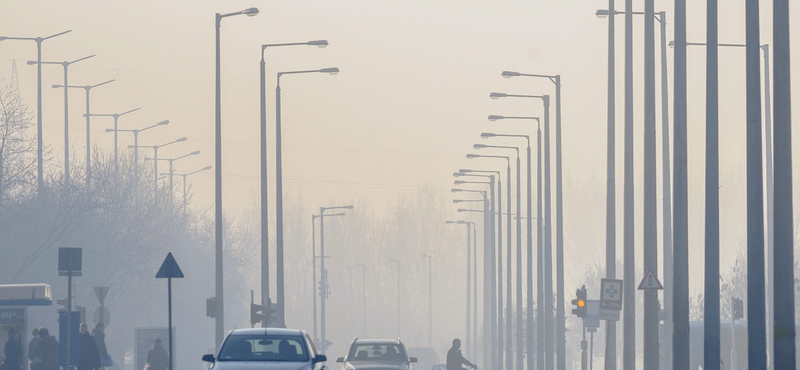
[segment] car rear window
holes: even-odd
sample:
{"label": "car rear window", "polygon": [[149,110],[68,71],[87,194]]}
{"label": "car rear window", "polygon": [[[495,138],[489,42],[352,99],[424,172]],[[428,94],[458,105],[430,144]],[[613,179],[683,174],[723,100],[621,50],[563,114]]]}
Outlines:
{"label": "car rear window", "polygon": [[401,344],[389,343],[369,343],[359,344],[357,343],[352,346],[348,355],[348,361],[375,361],[398,362],[402,362],[407,361],[407,355],[404,346]]}
{"label": "car rear window", "polygon": [[219,361],[271,361],[294,362],[306,362],[309,358],[308,352],[303,338],[299,336],[244,335],[243,335],[231,335],[225,341],[220,351],[218,358]]}

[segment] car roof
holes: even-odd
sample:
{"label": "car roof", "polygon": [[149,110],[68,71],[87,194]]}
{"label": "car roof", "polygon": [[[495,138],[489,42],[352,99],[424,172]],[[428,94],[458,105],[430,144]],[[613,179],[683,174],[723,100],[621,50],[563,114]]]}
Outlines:
{"label": "car roof", "polygon": [[243,328],[241,329],[236,329],[231,331],[228,335],[275,335],[298,336],[305,336],[305,331],[297,329],[275,328]]}
{"label": "car roof", "polygon": [[353,342],[359,344],[402,344],[402,342],[398,339],[357,339]]}

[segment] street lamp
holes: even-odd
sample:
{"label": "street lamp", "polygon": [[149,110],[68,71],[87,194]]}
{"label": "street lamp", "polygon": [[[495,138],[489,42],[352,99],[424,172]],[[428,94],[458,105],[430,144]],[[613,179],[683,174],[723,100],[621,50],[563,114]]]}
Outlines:
{"label": "street lamp", "polygon": [[[556,294],[556,349],[558,370],[563,370],[566,358],[565,351],[566,340],[565,335],[564,288],[563,223],[562,171],[561,136],[561,75],[550,75],[528,74],[510,71],[504,71],[500,75],[505,78],[516,77],[525,77],[544,78],[549,80],[555,85],[556,103],[556,221],[556,275],[557,279]],[[545,216],[545,245],[550,245],[550,224],[549,219],[550,215],[549,168],[549,115],[548,102],[545,102]],[[552,351],[545,352],[546,368],[553,368]],[[546,328],[547,332],[553,331]],[[551,342],[546,340],[546,344]]]}
{"label": "street lamp", "polygon": [[[448,220],[445,224],[458,224],[467,226],[467,269],[466,284],[467,288],[466,297],[466,350],[469,355],[477,346],[477,261],[477,250],[475,226],[474,222],[463,220],[452,221]],[[471,318],[476,323],[472,326]],[[484,199],[480,201],[485,202],[485,192]],[[472,311],[473,304],[475,310]]]}
{"label": "street lamp", "polygon": [[[500,177],[500,171],[467,169],[460,169],[453,177],[458,177],[466,175],[480,176],[488,178],[488,182],[465,181],[459,180],[454,181],[455,185],[466,184],[473,184],[489,185],[488,199],[482,212],[484,216],[484,248],[483,265],[484,277],[484,307],[483,312],[484,316],[483,349],[484,367],[491,368],[497,366],[497,346],[495,345],[498,341],[497,302],[502,301],[497,298],[498,291],[497,286],[499,280],[497,275],[496,262],[497,255],[495,251],[497,245],[495,235],[499,235],[494,222],[495,207],[501,208]],[[480,192],[476,190],[458,189],[451,189],[452,193],[465,192]],[[498,194],[495,194],[495,177],[497,181]],[[471,210],[459,209],[458,212],[466,212]]]}
{"label": "street lamp", "polygon": [[[43,141],[42,136],[43,132],[42,115],[42,107],[41,64],[41,46],[43,41],[71,32],[71,30],[67,30],[59,33],[44,37],[14,37],[0,36],[0,41],[9,40],[35,41],[37,45],[37,125],[37,192],[40,194],[44,186],[43,163]],[[69,355],[67,355],[67,359],[69,360]]]}
{"label": "street lamp", "polygon": [[[65,159],[64,185],[67,192],[69,191],[69,138],[68,134],[69,130],[68,109],[68,89],[64,89],[64,114],[65,136]],[[55,62],[29,61],[26,63],[29,65],[38,65],[40,70],[42,64],[59,65],[63,66],[64,72],[64,86],[68,86],[68,67],[72,64],[94,57],[94,54],[71,61]],[[41,133],[40,131],[39,137],[41,137]],[[39,71],[39,76],[42,74]]]}
{"label": "street lamp", "polygon": [[[527,346],[527,353],[534,354],[533,341],[533,268],[533,248],[532,241],[533,237],[532,218],[532,195],[531,156],[530,135],[512,134],[501,134],[484,132],[480,136],[485,139],[498,137],[525,138],[527,145],[527,264],[527,328],[526,332]],[[522,313],[521,272],[517,276],[517,332],[522,334]],[[523,355],[522,349],[523,343],[522,336],[518,334],[517,343],[518,347],[517,356],[517,367],[522,369]],[[521,230],[521,221],[519,216],[517,220],[518,236],[518,250],[517,271],[522,271],[521,260],[521,243],[519,243]],[[523,119],[536,120],[537,126],[540,122],[539,117],[509,117],[509,119]],[[518,210],[520,206],[520,194],[519,179],[520,171],[518,162]],[[540,226],[541,221],[537,220],[537,240],[540,239],[541,230]],[[533,356],[528,356],[528,366],[533,369]],[[537,270],[537,281],[542,278],[543,270]],[[537,241],[537,253],[541,251],[541,243]],[[541,293],[541,284],[538,284],[537,294]],[[496,116],[500,119],[507,119],[502,116]]]}
{"label": "street lamp", "polygon": [[[312,215],[312,284],[313,306],[312,314],[313,316],[313,339],[318,347],[320,344],[320,339],[317,334],[317,323],[318,319],[317,312],[317,296],[315,284],[317,284],[316,271],[316,261],[318,256],[316,254],[316,229],[315,222],[317,218],[326,217],[338,217],[345,216],[345,213],[335,213],[337,214],[319,215],[316,214]],[[268,291],[269,284],[268,275],[269,277],[268,269],[266,269],[266,275],[267,279],[263,280],[267,288],[266,293],[267,301],[269,298],[269,289]],[[321,298],[323,293],[321,289],[320,290],[319,294]],[[266,322],[263,326],[266,327]],[[326,258],[324,257],[318,257],[321,258]],[[267,262],[267,266],[268,266],[268,259]]]}
{"label": "street lamp", "polygon": [[429,285],[429,308],[428,313],[429,317],[428,328],[428,346],[432,348],[432,328],[433,324],[432,315],[432,261],[433,255],[425,254],[421,254],[421,257],[428,259]]}
{"label": "street lamp", "polygon": [[200,172],[212,169],[212,166],[208,166],[188,173],[178,174],[176,175],[182,176],[183,184],[183,209],[184,217],[186,220],[187,214],[187,177]]}
{"label": "street lamp", "polygon": [[[320,207],[320,268],[321,274],[320,283],[323,288],[327,290],[327,273],[325,267],[325,255],[324,232],[324,220],[325,212],[329,210],[351,210],[355,207],[351,205],[345,206]],[[321,296],[320,302],[321,316],[320,321],[321,331],[320,329],[321,336],[320,351],[324,354],[330,343],[327,341],[326,334],[326,305],[327,293]],[[284,302],[281,295],[283,293],[282,288],[284,283],[283,278],[283,268],[282,261],[280,258],[277,265],[278,279],[278,285],[279,289],[278,293],[280,302]]]}
{"label": "street lamp", "polygon": [[138,140],[138,135],[139,133],[150,129],[169,124],[169,120],[164,120],[157,123],[142,129],[106,129],[106,132],[115,132],[115,143],[116,141],[116,137],[119,132],[129,132],[133,133],[134,137],[134,175],[135,183],[134,187],[135,199],[135,204],[138,208],[138,190],[139,186],[138,165],[138,147],[139,149]]}
{"label": "street lamp", "polygon": [[224,338],[224,306],[223,283],[223,243],[222,184],[222,163],[221,152],[222,148],[221,127],[221,90],[220,47],[220,25],[223,18],[239,15],[254,16],[259,13],[258,9],[253,7],[239,11],[225,14],[215,13],[215,20],[215,92],[215,297],[213,301],[215,306],[215,349],[219,349]]}
{"label": "street lamp", "polygon": [[86,114],[83,115],[86,117],[86,184],[88,189],[91,184],[91,156],[90,133],[90,93],[91,89],[116,81],[113,79],[98,84],[81,86],[75,85],[60,85],[56,84],[52,85],[52,88],[77,88],[84,89],[86,94]]}
{"label": "street lamp", "polygon": [[[498,292],[497,296],[498,302],[497,320],[498,324],[498,349],[497,368],[502,368],[503,359],[499,357],[503,354],[504,349],[503,326],[504,315],[502,299],[503,294],[502,281],[503,272],[502,263],[502,203],[499,176],[498,177],[498,231],[497,238],[498,242],[497,255],[497,281]],[[465,156],[469,159],[484,158],[505,159],[507,164],[507,205],[509,214],[507,218],[507,242],[510,255],[511,233],[511,166],[510,168],[511,158],[508,156],[486,155],[470,153]],[[513,367],[513,357],[509,359],[512,354],[512,350],[508,350],[506,357],[506,362],[509,367]],[[510,307],[506,307],[510,315]],[[505,274],[511,274],[509,269]],[[513,348],[512,344],[508,343],[511,348]],[[508,264],[510,267],[510,260]]]}
{"label": "street lamp", "polygon": [[185,158],[191,156],[199,155],[201,151],[195,151],[178,157],[170,158],[164,158],[160,159],[156,158],[145,158],[145,160],[154,160],[154,162],[159,160],[164,161],[168,161],[169,165],[169,196],[170,206],[172,206],[173,200],[173,176],[174,172],[173,169],[173,165],[174,161]]}
{"label": "street lamp", "polygon": [[[511,274],[512,270],[512,250],[511,227],[511,193],[510,164],[509,162],[508,173],[508,210],[507,221],[508,223],[506,269],[506,308],[508,312],[507,316],[512,316],[512,278]],[[521,302],[522,298],[521,283],[521,255],[522,251],[521,242],[521,219],[517,217],[516,230],[517,264],[518,271],[517,278],[517,349],[518,353],[517,358],[518,363],[522,363],[521,318],[522,311]],[[516,188],[517,192],[516,201],[517,212],[520,213],[521,203],[521,165],[519,152],[519,148],[514,146],[504,146],[494,145],[476,144],[472,147],[477,150],[489,148],[504,149],[510,149],[514,150],[516,154],[517,173],[517,181]],[[513,320],[510,317],[506,317],[506,341],[507,345],[506,358],[506,366],[509,370],[514,368]],[[518,364],[520,368],[522,364]]]}
{"label": "street lamp", "polygon": [[154,161],[154,182],[153,197],[154,203],[158,198],[157,194],[158,186],[158,149],[169,145],[186,141],[188,139],[185,137],[181,137],[181,138],[159,145],[144,146],[144,145],[137,146],[136,144],[132,146],[128,146],[128,148],[133,148],[138,151],[138,147],[145,148],[154,149],[153,163]]}
{"label": "street lamp", "polygon": [[400,309],[401,309],[400,293],[401,281],[401,270],[400,272],[401,266],[401,262],[397,259],[392,259],[389,261],[397,263],[397,280],[396,311],[397,315],[396,317],[397,333],[397,337],[400,338],[400,333],[401,313]]}
{"label": "street lamp", "polygon": [[[262,305],[266,305],[269,295],[268,278],[268,242],[269,238],[268,229],[268,189],[267,166],[267,151],[266,96],[266,72],[264,52],[266,48],[273,47],[304,45],[313,45],[322,48],[326,47],[328,43],[325,39],[305,42],[295,43],[265,44],[261,45],[260,78],[260,111],[261,135],[260,139],[261,173],[261,265],[261,295]],[[266,326],[267,323],[261,323]]]}
{"label": "street lamp", "polygon": [[283,275],[283,215],[282,155],[281,120],[281,99],[280,78],[284,75],[315,73],[327,73],[333,75],[339,73],[339,69],[334,67],[315,70],[306,70],[283,72],[277,73],[276,92],[276,212],[277,246],[276,250],[277,280],[278,321],[280,325],[285,325],[285,309]]}
{"label": "street lamp", "polygon": [[118,161],[118,151],[117,147],[118,141],[117,142],[118,137],[117,133],[118,125],[118,118],[127,114],[140,110],[142,108],[134,108],[136,109],[129,110],[122,113],[104,114],[91,113],[87,113],[86,116],[93,117],[112,117],[114,120],[114,126],[112,131],[114,132],[114,156],[115,170],[115,174],[118,174],[118,168],[119,170]]}

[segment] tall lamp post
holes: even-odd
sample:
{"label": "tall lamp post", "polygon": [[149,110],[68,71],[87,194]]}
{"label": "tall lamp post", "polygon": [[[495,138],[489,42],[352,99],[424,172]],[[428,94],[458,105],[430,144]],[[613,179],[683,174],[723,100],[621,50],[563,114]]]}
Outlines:
{"label": "tall lamp post", "polygon": [[116,81],[113,79],[93,85],[86,85],[82,86],[76,85],[62,85],[56,84],[52,85],[52,88],[77,88],[85,90],[86,98],[85,102],[86,104],[86,113],[83,115],[86,119],[86,181],[87,189],[91,184],[91,163],[90,118],[91,117],[90,110],[90,93],[91,89]]}
{"label": "tall lamp post", "polygon": [[[538,345],[537,358],[537,367],[541,369],[550,369],[554,367],[552,363],[553,359],[553,337],[552,266],[552,247],[551,238],[552,226],[550,200],[551,202],[550,189],[550,153],[549,126],[550,118],[549,107],[550,95],[531,95],[509,94],[497,92],[490,93],[490,98],[495,99],[510,97],[523,98],[533,98],[542,100],[544,111],[544,156],[542,160],[541,137],[539,137],[539,158],[537,166],[537,175],[541,178],[541,163],[544,162],[544,185],[538,187],[537,193],[544,192],[544,216],[542,220],[541,209],[537,224],[542,235],[538,238],[541,244],[540,249],[540,261],[541,269],[539,277],[541,282],[539,284],[542,291],[537,300],[539,314],[537,323],[543,323],[537,326],[537,341]],[[509,117],[492,115],[488,120],[511,119],[529,119],[525,117]],[[542,194],[538,194],[537,199],[542,198]],[[541,136],[539,129],[536,133]],[[538,183],[542,185],[539,178]]]}
{"label": "tall lamp post", "polygon": [[[324,222],[325,212],[329,210],[353,210],[352,204],[347,206],[320,207],[320,269],[321,273],[320,284],[325,293],[321,296],[320,301],[321,316],[320,321],[321,331],[320,329],[321,337],[320,350],[324,354],[329,345],[326,335],[326,310],[327,288],[328,284],[327,279],[327,272],[325,268],[325,257],[324,230]],[[279,275],[278,283],[280,288],[282,285],[282,275]],[[279,264],[279,272],[283,272]],[[279,298],[280,302],[284,302],[282,298]],[[277,263],[283,263],[280,259]],[[279,291],[279,297],[282,292],[283,291]]]}
{"label": "tall lamp post", "polygon": [[[534,253],[532,243],[533,237],[532,218],[532,195],[531,152],[530,139],[529,135],[511,134],[483,133],[481,135],[483,139],[495,137],[525,138],[527,146],[527,264],[527,298],[526,303],[527,307],[526,314],[527,323],[526,328],[526,353],[528,353],[527,365],[529,369],[534,369],[534,357],[533,318],[533,255]],[[522,333],[521,292],[521,272],[518,275],[518,302],[517,329],[518,333]],[[522,337],[518,336],[517,368],[522,369]],[[490,116],[491,120],[495,121],[499,119],[526,119],[535,120],[539,124],[539,117],[516,117]],[[538,287],[541,288],[541,277],[542,271],[537,268],[537,277]],[[518,255],[517,271],[522,271],[521,262],[521,257],[522,256]],[[537,226],[537,239],[540,239],[540,234],[541,228]],[[537,242],[537,254],[541,249],[541,243]],[[542,293],[541,289],[537,289],[537,293]],[[518,229],[522,228],[518,221]],[[537,223],[542,223],[537,218]]]}
{"label": "tall lamp post", "polygon": [[200,172],[212,169],[211,165],[205,167],[188,173],[178,174],[178,176],[182,176],[183,192],[183,209],[184,217],[186,220],[187,214],[187,177]]}
{"label": "tall lamp post", "polygon": [[91,117],[112,117],[114,120],[113,133],[114,131],[114,154],[115,174],[118,174],[119,165],[118,164],[118,134],[117,136],[118,128],[118,121],[119,117],[123,116],[130,113],[140,110],[142,108],[134,108],[136,109],[129,110],[122,113],[104,114],[92,113],[88,113],[84,116]]}
{"label": "tall lamp post", "polygon": [[43,132],[42,115],[42,106],[41,63],[41,56],[42,52],[41,47],[43,41],[71,32],[71,30],[67,30],[62,32],[44,37],[16,37],[0,36],[0,41],[9,40],[35,41],[37,45],[37,61],[34,63],[37,64],[37,193],[41,193],[44,187],[43,172],[43,141],[42,136]]}
{"label": "tall lamp post", "polygon": [[432,315],[432,261],[433,255],[426,254],[422,254],[421,257],[428,259],[429,285],[428,289],[429,291],[428,319],[428,346],[432,348],[432,328],[433,324]]}
{"label": "tall lamp post", "polygon": [[[317,295],[322,296],[322,292],[317,293],[315,286],[317,284],[316,271],[317,271],[316,264],[316,260],[321,257],[317,256],[316,251],[316,219],[322,217],[338,217],[345,216],[345,213],[335,213],[337,214],[320,215],[316,214],[312,215],[312,284],[313,305],[312,309],[313,323],[313,338],[319,347],[320,339],[318,336],[318,328],[317,324],[318,320],[317,309]],[[269,288],[269,280],[265,280],[264,283]],[[267,289],[266,293],[267,301],[269,298],[269,290]],[[269,276],[267,268],[267,277]],[[266,265],[268,267],[268,259]]]}
{"label": "tall lamp post", "polygon": [[[68,89],[64,89],[64,114],[65,136],[65,155],[64,159],[65,163],[64,178],[64,185],[66,190],[68,191],[70,186],[69,165],[69,141],[68,98]],[[68,67],[73,64],[96,56],[94,54],[88,56],[70,61],[56,62],[43,62],[39,60],[35,61],[28,61],[27,64],[32,65],[36,64],[40,68],[41,64],[60,65],[64,68],[64,86],[68,86]]]}
{"label": "tall lamp post", "polygon": [[[173,165],[174,161],[182,159],[191,156],[199,155],[201,151],[195,151],[178,157],[170,158],[159,158],[157,159],[153,158],[154,162],[158,160],[167,161],[169,165],[169,170],[168,174],[169,178],[169,202],[171,207],[173,201],[173,181],[174,169]],[[145,158],[146,160],[150,160],[152,158]]]}
{"label": "tall lamp post", "polygon": [[[260,125],[261,132],[260,136],[261,182],[261,290],[261,305],[267,305],[269,296],[269,278],[268,274],[269,268],[268,243],[269,239],[268,232],[268,190],[267,167],[267,141],[266,88],[266,67],[264,54],[266,49],[270,47],[292,46],[299,45],[313,45],[322,48],[326,47],[329,43],[325,40],[317,40],[308,42],[290,43],[268,44],[261,45],[260,78]],[[262,322],[262,326],[266,327],[266,322]]]}
{"label": "tall lamp post", "polygon": [[277,291],[278,311],[277,309],[278,322],[280,326],[285,326],[284,278],[283,257],[284,250],[283,223],[283,205],[282,162],[281,112],[281,99],[280,78],[284,75],[315,73],[325,73],[333,75],[339,73],[339,69],[334,67],[315,70],[307,70],[284,72],[277,73],[276,92],[276,223],[277,235],[276,239],[277,243],[276,254],[277,276]]}
{"label": "tall lamp post", "polygon": [[153,198],[156,202],[158,198],[157,194],[159,173],[158,172],[158,149],[169,145],[186,141],[187,139],[185,136],[180,138],[160,145],[153,145],[149,146],[139,145],[127,146],[134,149],[138,151],[138,148],[148,148],[154,150],[153,163],[154,161],[154,179]]}
{"label": "tall lamp post", "polygon": [[[516,318],[517,324],[516,329],[516,365],[517,369],[523,369],[523,349],[524,343],[522,339],[522,267],[521,263],[522,259],[522,236],[521,232],[522,228],[522,217],[516,217],[516,224]],[[476,144],[472,147],[477,150],[486,148],[509,149],[515,150],[516,158],[516,193],[516,203],[517,213],[521,215],[521,164],[519,148],[514,146],[487,145],[483,144]],[[506,303],[509,317],[513,313],[511,309],[512,303],[512,280],[511,276],[512,268],[512,261],[511,240],[509,237],[507,259],[507,298]],[[508,369],[514,369],[515,363],[512,327],[513,319],[507,318],[506,325],[507,335],[506,339],[508,348],[506,361]],[[510,219],[507,228],[511,229]],[[512,212],[509,206],[509,217]]]}
{"label": "tall lamp post", "polygon": [[[502,235],[502,209],[499,204],[502,202],[498,195],[498,227],[497,274],[498,284],[497,282],[498,292],[497,296],[498,306],[497,316],[498,324],[498,353],[497,368],[503,370],[503,361],[501,357],[504,351],[503,328],[504,313],[502,299]],[[509,156],[489,155],[475,154],[471,153],[466,155],[467,159],[482,158],[505,159],[507,166],[506,172],[507,186],[507,205],[508,209],[507,224],[507,235],[508,253],[511,254],[511,212],[511,159]],[[513,369],[513,357],[511,360],[507,355],[506,360]],[[498,194],[500,194],[500,185],[498,179]],[[510,307],[505,307],[510,315]],[[509,347],[513,349],[513,344],[508,343]],[[510,269],[505,274],[510,274]]]}
{"label": "tall lamp post", "polygon": [[223,207],[222,200],[222,158],[221,95],[220,29],[222,18],[240,15],[251,17],[258,14],[259,10],[254,7],[235,12],[223,14],[219,13],[215,14],[215,137],[215,243],[215,291],[214,308],[215,330],[215,348],[220,349],[224,336],[223,255],[223,218],[222,211]]}
{"label": "tall lamp post", "polygon": [[[522,76],[548,79],[555,85],[556,101],[556,204],[556,328],[556,349],[557,359],[555,367],[549,366],[558,370],[565,370],[565,363],[566,357],[565,353],[566,337],[564,295],[563,225],[562,168],[561,141],[561,75],[549,75],[527,74],[509,71],[504,71],[501,75],[506,78]],[[549,160],[545,159],[545,176],[549,178]],[[545,156],[549,158],[549,144],[545,143]],[[546,113],[546,127],[549,119],[549,114]],[[546,132],[544,141],[549,142]],[[544,182],[549,183],[548,178]],[[547,230],[544,237],[547,238]],[[550,197],[546,194],[546,198]]]}
{"label": "tall lamp post", "polygon": [[138,208],[138,191],[139,187],[138,164],[138,147],[139,149],[138,140],[138,134],[144,131],[169,124],[169,120],[164,120],[154,124],[146,127],[142,129],[106,129],[106,132],[114,132],[116,143],[116,138],[119,132],[128,132],[133,133],[134,137],[134,180],[135,182],[134,189],[135,204]]}

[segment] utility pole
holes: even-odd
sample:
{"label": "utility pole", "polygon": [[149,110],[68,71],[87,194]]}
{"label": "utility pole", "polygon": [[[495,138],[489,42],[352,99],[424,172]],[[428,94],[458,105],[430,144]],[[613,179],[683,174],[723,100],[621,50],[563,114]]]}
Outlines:
{"label": "utility pole", "polygon": [[746,69],[747,111],[746,116],[747,138],[747,264],[748,268],[747,281],[748,294],[747,299],[748,311],[748,369],[763,369],[767,366],[765,304],[764,241],[762,152],[761,141],[761,120],[760,67],[759,0],[745,0],[746,17]]}
{"label": "utility pole", "polygon": [[674,226],[673,234],[674,250],[673,276],[674,280],[672,316],[674,331],[672,338],[673,348],[672,357],[673,367],[677,369],[688,369],[690,353],[689,346],[689,328],[688,239],[687,143],[686,54],[686,0],[675,0],[674,55],[674,152],[674,196],[673,200]]}
{"label": "utility pole", "polygon": [[707,0],[707,28],[706,117],[706,170],[705,193],[705,273],[704,330],[704,361],[703,368],[709,370],[716,370],[720,369],[721,352],[720,348],[719,281],[719,154],[718,121],[718,21],[717,0]]}
{"label": "utility pole", "polygon": [[625,120],[624,133],[624,222],[623,247],[624,254],[623,263],[624,267],[623,320],[623,370],[633,370],[635,366],[636,343],[635,338],[635,292],[634,214],[633,149],[633,48],[632,0],[625,0],[625,57],[624,94],[625,98],[624,111]]}
{"label": "utility pole", "polygon": [[[657,274],[657,205],[656,158],[655,70],[655,48],[654,25],[655,20],[654,5],[654,0],[646,0],[644,6],[645,69],[644,114],[644,142],[643,146],[644,156],[644,222],[643,271],[650,270]],[[644,295],[644,350],[643,367],[647,370],[657,370],[659,366],[659,312],[658,294],[657,290],[645,290]]]}
{"label": "utility pole", "polygon": [[[616,208],[615,155],[616,151],[615,142],[615,124],[616,120],[615,109],[615,31],[615,13],[614,0],[609,0],[608,47],[607,110],[607,177],[606,200],[606,258],[605,263],[607,279],[616,279]],[[604,370],[616,370],[616,321],[606,320],[605,358],[604,365]]]}
{"label": "utility pole", "polygon": [[794,259],[792,174],[791,111],[790,58],[790,35],[789,2],[785,0],[773,0],[773,31],[775,54],[774,66],[776,75],[782,77],[775,80],[775,196],[782,201],[774,206],[775,234],[774,252],[776,257],[774,261],[774,306],[781,308],[775,311],[774,320],[774,363],[776,369],[792,368],[796,366],[794,290]]}

